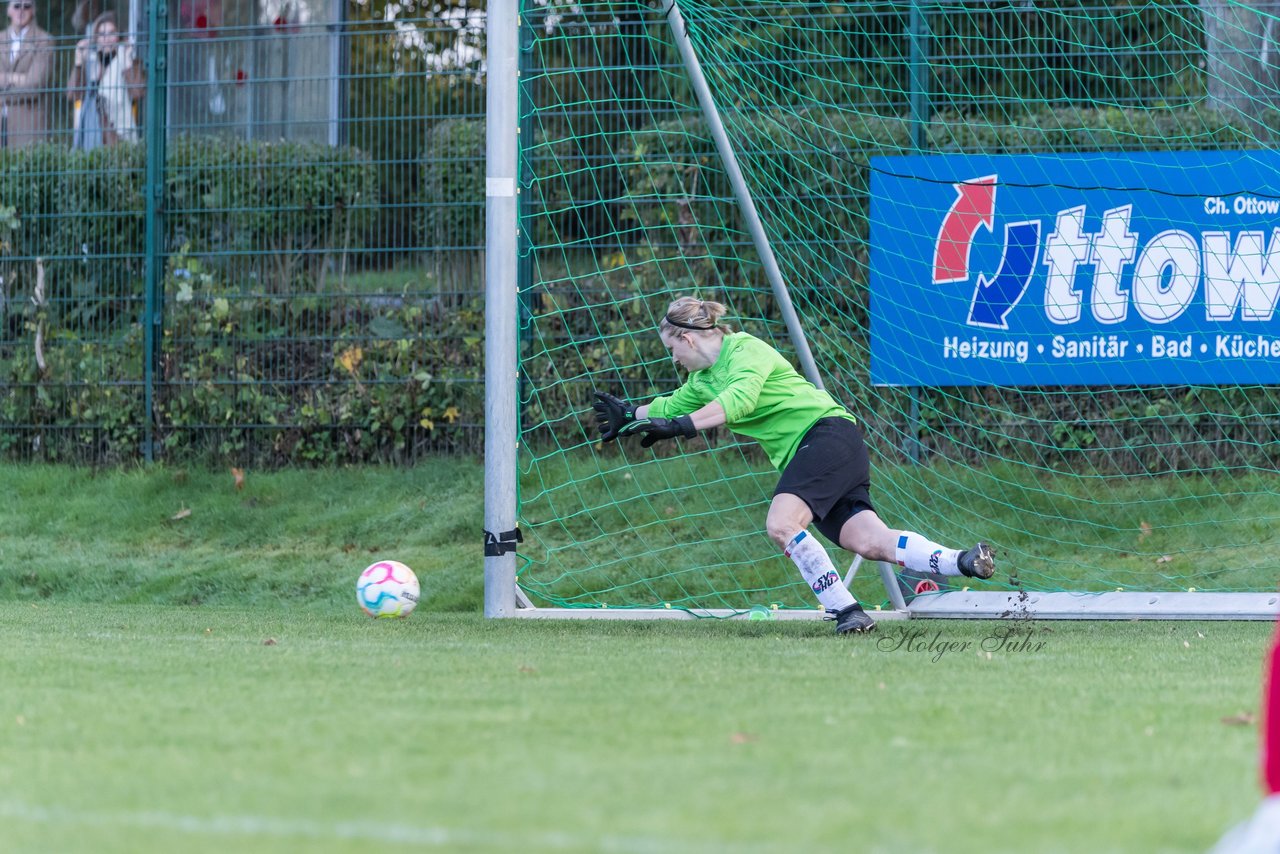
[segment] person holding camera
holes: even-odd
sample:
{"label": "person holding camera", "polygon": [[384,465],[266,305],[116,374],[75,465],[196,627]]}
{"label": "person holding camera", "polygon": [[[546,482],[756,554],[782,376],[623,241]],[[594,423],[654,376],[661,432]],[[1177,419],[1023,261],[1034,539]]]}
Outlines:
{"label": "person holding camera", "polygon": [[73,139],[73,149],[90,150],[123,142],[137,142],[141,137],[134,106],[145,94],[145,75],[131,45],[121,41],[114,14],[107,11],[96,18],[91,28],[91,36],[80,41],[76,46],[75,63],[67,87],[68,98],[79,104]]}

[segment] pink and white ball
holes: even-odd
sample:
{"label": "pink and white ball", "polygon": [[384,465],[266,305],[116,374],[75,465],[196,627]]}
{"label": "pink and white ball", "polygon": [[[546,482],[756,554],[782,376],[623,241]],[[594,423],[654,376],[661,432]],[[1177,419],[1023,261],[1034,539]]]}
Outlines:
{"label": "pink and white ball", "polygon": [[372,618],[386,618],[407,617],[417,605],[420,593],[420,586],[415,574],[409,567],[400,562],[387,560],[372,564],[361,573],[356,585],[357,601],[362,610]]}

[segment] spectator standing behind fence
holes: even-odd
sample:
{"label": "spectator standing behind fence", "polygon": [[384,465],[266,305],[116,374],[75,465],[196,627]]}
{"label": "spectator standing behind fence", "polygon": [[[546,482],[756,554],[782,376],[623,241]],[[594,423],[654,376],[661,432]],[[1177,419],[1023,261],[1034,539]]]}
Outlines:
{"label": "spectator standing behind fence", "polygon": [[76,46],[75,64],[69,79],[67,89],[68,98],[78,104],[73,135],[73,148],[89,150],[122,142],[137,142],[140,136],[134,104],[144,96],[145,76],[137,62],[133,46],[121,42],[114,14],[107,11],[94,20],[89,38],[82,39]]}
{"label": "spectator standing behind fence", "polygon": [[22,148],[45,142],[48,134],[48,120],[46,98],[51,76],[53,49],[51,37],[35,24],[35,5],[33,0],[9,0],[7,11],[9,25],[0,44],[0,148]]}

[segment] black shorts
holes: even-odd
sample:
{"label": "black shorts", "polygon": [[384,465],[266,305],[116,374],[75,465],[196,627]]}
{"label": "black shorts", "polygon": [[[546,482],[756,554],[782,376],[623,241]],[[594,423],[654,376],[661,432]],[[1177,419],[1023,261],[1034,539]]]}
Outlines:
{"label": "black shorts", "polygon": [[792,494],[804,500],[814,515],[815,525],[821,533],[838,546],[840,530],[849,519],[862,510],[873,510],[869,495],[870,462],[860,426],[846,418],[830,417],[817,421],[803,437],[793,458],[783,470],[773,495]]}

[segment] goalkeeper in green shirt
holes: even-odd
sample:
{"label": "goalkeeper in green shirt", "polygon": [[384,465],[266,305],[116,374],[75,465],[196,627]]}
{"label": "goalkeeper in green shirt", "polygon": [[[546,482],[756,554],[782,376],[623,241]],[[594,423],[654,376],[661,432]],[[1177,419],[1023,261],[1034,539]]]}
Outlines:
{"label": "goalkeeper in green shirt", "polygon": [[637,407],[607,393],[596,392],[594,408],[603,440],[640,435],[643,448],[666,439],[695,436],[698,431],[726,424],[733,432],[757,440],[781,475],[765,520],[767,534],[795,564],[824,607],[834,616],[838,634],[871,630],[876,625],[847,590],[823,546],[806,531],[811,523],[830,540],[868,560],[891,561],[911,570],[986,579],[994,575],[994,553],[984,542],[964,551],[948,549],[914,532],[889,529],[874,511],[869,494],[870,464],[861,429],[852,415],[824,391],[805,380],[773,347],[746,333],[736,333],[718,323],[726,308],[719,303],[683,296],[672,303],[659,326],[659,334],[676,364],[690,372],[686,383],[673,393]]}

